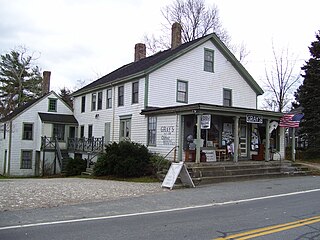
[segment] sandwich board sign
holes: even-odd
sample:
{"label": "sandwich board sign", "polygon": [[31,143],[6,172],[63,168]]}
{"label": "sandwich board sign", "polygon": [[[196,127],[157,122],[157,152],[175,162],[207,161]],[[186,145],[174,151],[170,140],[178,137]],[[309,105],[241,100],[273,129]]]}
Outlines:
{"label": "sandwich board sign", "polygon": [[195,186],[190,176],[184,163],[182,162],[178,162],[180,163],[172,163],[169,169],[161,186],[164,187],[166,187],[172,189],[178,177],[179,175],[182,183],[191,187],[195,187]]}

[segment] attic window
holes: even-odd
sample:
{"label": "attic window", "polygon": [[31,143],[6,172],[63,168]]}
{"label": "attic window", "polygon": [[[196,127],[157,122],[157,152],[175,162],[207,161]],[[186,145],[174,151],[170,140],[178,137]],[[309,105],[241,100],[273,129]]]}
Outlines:
{"label": "attic window", "polygon": [[50,112],[57,112],[57,99],[49,99],[49,103],[48,110]]}
{"label": "attic window", "polygon": [[210,72],[214,72],[214,51],[209,49],[205,49],[204,52],[204,71]]}

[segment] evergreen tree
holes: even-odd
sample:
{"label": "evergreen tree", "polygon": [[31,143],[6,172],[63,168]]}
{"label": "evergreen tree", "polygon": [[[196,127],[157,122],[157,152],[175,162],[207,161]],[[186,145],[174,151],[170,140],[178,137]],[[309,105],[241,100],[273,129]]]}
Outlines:
{"label": "evergreen tree", "polygon": [[0,117],[3,117],[9,114],[16,108],[23,105],[30,100],[35,98],[41,96],[42,86],[42,78],[39,67],[33,65],[33,60],[34,60],[32,56],[26,56],[26,50],[22,48],[19,50],[13,50],[9,53],[0,56]]}
{"label": "evergreen tree", "polygon": [[71,97],[72,92],[71,90],[65,87],[61,89],[60,90],[59,96],[63,99],[65,103],[67,103],[72,109],[73,105],[73,100],[72,95]]}
{"label": "evergreen tree", "polygon": [[299,87],[296,94],[295,93],[297,103],[303,108],[304,120],[301,125],[302,127],[301,132],[306,138],[308,142],[307,155],[313,158],[319,157],[320,155],[320,92],[320,30],[316,35],[316,41],[312,42],[309,48],[310,53],[311,57],[301,69],[305,72],[302,75],[304,78],[303,84]]}

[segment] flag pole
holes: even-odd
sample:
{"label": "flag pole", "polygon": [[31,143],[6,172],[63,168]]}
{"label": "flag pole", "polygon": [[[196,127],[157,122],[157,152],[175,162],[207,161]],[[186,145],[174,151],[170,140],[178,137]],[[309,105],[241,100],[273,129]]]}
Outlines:
{"label": "flag pole", "polygon": [[295,129],[293,126],[292,131],[292,161],[295,162],[295,151],[296,153],[295,148]]}

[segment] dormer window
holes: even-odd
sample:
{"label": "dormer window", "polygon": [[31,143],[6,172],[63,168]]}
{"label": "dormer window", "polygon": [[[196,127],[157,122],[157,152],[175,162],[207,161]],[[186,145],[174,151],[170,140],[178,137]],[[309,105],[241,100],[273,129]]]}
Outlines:
{"label": "dormer window", "polygon": [[48,110],[50,112],[56,112],[57,110],[57,99],[50,99],[49,97],[49,101]]}
{"label": "dormer window", "polygon": [[204,52],[204,71],[210,72],[214,72],[214,51],[209,49],[205,49]]}

